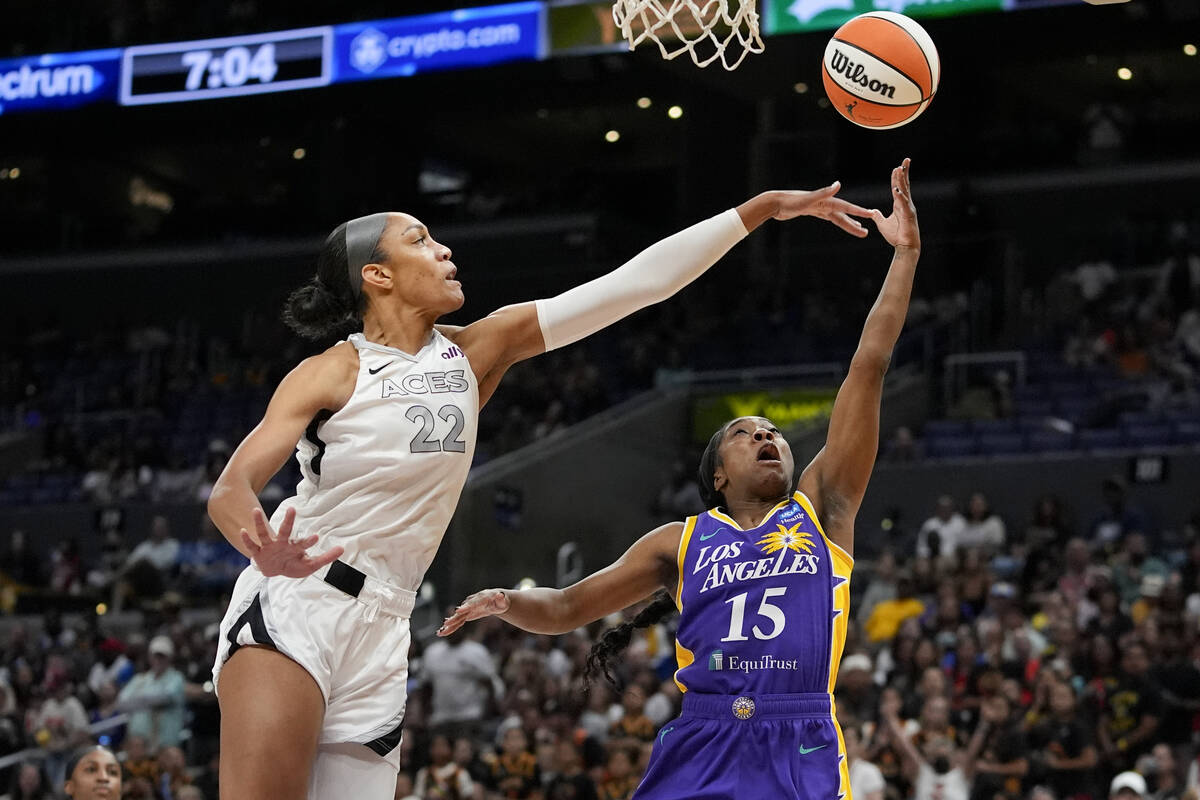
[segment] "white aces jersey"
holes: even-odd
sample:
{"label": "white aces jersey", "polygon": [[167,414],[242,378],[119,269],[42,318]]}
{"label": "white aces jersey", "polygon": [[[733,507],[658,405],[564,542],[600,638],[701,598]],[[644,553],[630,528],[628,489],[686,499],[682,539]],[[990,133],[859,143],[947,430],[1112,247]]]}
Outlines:
{"label": "white aces jersey", "polygon": [[469,472],[476,441],[479,404],[478,383],[463,351],[435,329],[426,345],[415,355],[367,341],[359,332],[348,337],[360,356],[355,389],[347,404],[334,414],[324,410],[312,420],[296,449],[303,476],[294,496],[282,502],[272,517],[271,524],[277,530],[287,508],[296,508],[293,538],[316,534],[320,537],[315,552],[340,544],[345,551],[341,559],[371,577],[416,592],[450,521]]}

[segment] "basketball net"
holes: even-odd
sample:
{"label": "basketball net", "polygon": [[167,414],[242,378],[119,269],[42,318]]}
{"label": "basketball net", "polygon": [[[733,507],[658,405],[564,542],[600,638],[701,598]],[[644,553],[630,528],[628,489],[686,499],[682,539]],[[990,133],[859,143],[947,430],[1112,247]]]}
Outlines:
{"label": "basketball net", "polygon": [[[615,0],[613,17],[632,50],[648,38],[658,45],[664,59],[671,60],[687,52],[698,67],[705,67],[719,58],[726,71],[735,69],[748,53],[762,53],[764,48],[754,0]],[[735,10],[731,12],[729,2],[734,4]]]}

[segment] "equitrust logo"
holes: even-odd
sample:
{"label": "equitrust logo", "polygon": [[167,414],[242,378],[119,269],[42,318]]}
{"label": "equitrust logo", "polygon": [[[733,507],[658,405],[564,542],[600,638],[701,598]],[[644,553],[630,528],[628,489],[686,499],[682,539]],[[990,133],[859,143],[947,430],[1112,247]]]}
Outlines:
{"label": "equitrust logo", "polygon": [[798,670],[798,659],[781,659],[769,654],[746,658],[731,654],[725,654],[720,649],[711,653],[708,660],[708,671],[739,671],[747,674],[758,671],[767,670]]}

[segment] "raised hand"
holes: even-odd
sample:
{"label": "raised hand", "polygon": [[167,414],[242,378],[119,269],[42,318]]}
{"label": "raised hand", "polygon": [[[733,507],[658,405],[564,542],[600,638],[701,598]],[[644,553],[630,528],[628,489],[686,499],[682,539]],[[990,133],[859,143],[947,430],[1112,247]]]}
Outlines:
{"label": "raised hand", "polygon": [[488,589],[472,594],[457,607],[452,615],[444,621],[443,625],[437,632],[437,636],[444,637],[450,635],[467,622],[507,612],[510,606],[510,601],[506,592],[501,589]]}
{"label": "raised hand", "polygon": [[851,234],[860,238],[867,236],[868,231],[854,216],[869,218],[879,213],[859,206],[835,196],[841,187],[840,182],[835,182],[829,186],[813,191],[776,191],[778,206],[772,217],[777,220],[786,220],[801,216],[811,216],[829,221]]}
{"label": "raised hand", "polygon": [[296,511],[288,507],[278,533],[272,530],[261,509],[255,508],[252,515],[257,540],[243,527],[240,532],[241,538],[250,556],[259,570],[267,577],[279,575],[294,578],[303,578],[340,557],[345,550],[340,546],[336,546],[316,556],[309,556],[306,551],[317,543],[318,537],[314,535],[294,541],[290,539]]}
{"label": "raised hand", "polygon": [[878,210],[871,211],[870,215],[885,240],[895,248],[905,247],[920,250],[920,236],[915,207],[912,200],[909,179],[910,158],[905,158],[901,166],[895,168],[891,174],[891,191],[893,199],[892,214],[886,217]]}

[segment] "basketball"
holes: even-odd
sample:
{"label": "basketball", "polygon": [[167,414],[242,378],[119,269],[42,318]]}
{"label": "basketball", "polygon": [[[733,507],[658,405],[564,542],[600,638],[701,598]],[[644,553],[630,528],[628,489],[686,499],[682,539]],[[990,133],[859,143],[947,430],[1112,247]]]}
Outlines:
{"label": "basketball", "polygon": [[932,100],[938,86],[940,73],[939,57],[932,39],[921,26],[906,16],[894,12],[879,11],[862,14],[848,21],[837,30],[826,46],[822,67],[822,77],[827,96],[835,108],[848,120],[862,127],[877,129],[895,128],[909,123],[922,113]]}

